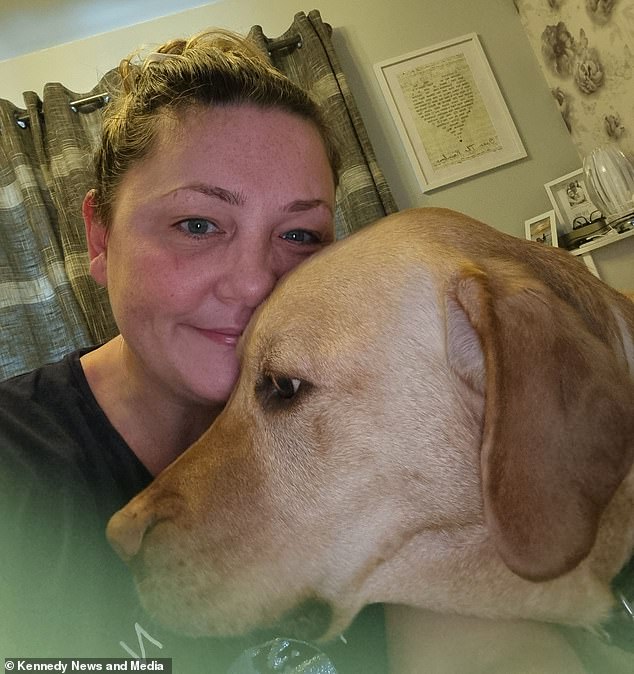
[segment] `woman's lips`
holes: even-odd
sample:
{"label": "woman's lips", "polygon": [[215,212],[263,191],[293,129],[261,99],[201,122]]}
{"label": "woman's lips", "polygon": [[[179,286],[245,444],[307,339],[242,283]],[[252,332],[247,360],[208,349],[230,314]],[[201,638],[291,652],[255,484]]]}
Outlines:
{"label": "woman's lips", "polygon": [[206,329],[200,328],[193,328],[203,336],[212,341],[219,344],[232,347],[235,347],[243,331],[229,328]]}

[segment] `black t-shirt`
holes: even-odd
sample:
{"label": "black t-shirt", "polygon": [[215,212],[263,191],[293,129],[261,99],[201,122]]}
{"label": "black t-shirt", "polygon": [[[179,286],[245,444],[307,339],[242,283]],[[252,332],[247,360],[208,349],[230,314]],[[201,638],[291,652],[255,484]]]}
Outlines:
{"label": "black t-shirt", "polygon": [[[105,527],[111,515],[151,482],[152,477],[105,416],[90,390],[79,360],[81,353],[75,353],[58,362],[0,384],[0,657],[86,657],[111,658],[143,656],[172,658],[175,674],[225,674],[232,662],[246,662],[244,652],[258,644],[252,639],[185,639],[160,628],[140,607],[130,573],[105,540]],[[382,611],[376,606],[367,608],[346,634],[346,640],[320,647],[327,654],[339,674],[378,674],[387,671]],[[261,672],[251,661],[242,671]]]}

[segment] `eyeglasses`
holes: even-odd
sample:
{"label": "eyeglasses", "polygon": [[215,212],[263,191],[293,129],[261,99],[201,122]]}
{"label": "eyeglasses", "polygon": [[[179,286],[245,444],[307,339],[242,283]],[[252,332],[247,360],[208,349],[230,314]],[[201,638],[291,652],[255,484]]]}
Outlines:
{"label": "eyeglasses", "polygon": [[579,216],[573,219],[573,230],[592,224],[597,222],[604,221],[603,214],[598,210],[594,210],[588,217],[584,216]]}

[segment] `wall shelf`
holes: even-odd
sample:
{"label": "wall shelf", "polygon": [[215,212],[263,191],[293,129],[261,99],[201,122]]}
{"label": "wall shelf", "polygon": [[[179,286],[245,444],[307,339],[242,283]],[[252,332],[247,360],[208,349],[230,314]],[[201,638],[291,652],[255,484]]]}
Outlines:
{"label": "wall shelf", "polygon": [[634,228],[619,234],[607,234],[596,240],[583,245],[579,248],[569,251],[572,255],[577,256],[584,255],[607,245],[621,241],[634,235]]}

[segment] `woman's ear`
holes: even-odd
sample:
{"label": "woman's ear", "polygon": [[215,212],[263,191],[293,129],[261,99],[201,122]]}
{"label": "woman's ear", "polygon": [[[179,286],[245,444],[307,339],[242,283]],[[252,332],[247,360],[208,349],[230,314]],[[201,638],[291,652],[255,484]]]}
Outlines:
{"label": "woman's ear", "polygon": [[90,259],[90,271],[91,275],[96,282],[103,286],[107,286],[107,247],[108,231],[97,215],[94,197],[94,190],[89,190],[83,200],[82,209],[82,213],[85,225],[88,251]]}

